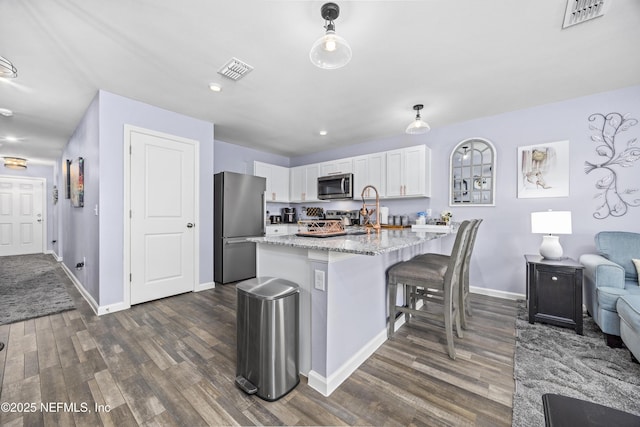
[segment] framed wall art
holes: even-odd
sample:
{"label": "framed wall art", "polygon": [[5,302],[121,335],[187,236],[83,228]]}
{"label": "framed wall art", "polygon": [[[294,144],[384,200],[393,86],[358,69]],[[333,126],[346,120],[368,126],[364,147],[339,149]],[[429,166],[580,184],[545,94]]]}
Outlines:
{"label": "framed wall art", "polygon": [[569,197],[569,141],[554,142],[518,147],[518,175],[517,198]]}
{"label": "framed wall art", "polygon": [[65,192],[65,199],[70,199],[70,176],[71,160],[67,159],[66,158],[65,163],[64,176],[65,180],[64,184]]}
{"label": "framed wall art", "polygon": [[73,207],[84,207],[84,159],[81,157],[79,157],[76,162],[72,162],[70,166],[70,186],[71,202]]}

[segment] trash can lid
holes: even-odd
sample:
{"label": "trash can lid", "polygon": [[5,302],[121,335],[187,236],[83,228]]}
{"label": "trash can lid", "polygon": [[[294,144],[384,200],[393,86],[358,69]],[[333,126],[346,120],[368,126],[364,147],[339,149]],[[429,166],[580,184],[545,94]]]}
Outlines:
{"label": "trash can lid", "polygon": [[258,277],[246,280],[237,284],[236,287],[238,292],[243,292],[264,300],[270,300],[277,299],[299,292],[299,286],[292,282],[284,279],[271,277]]}

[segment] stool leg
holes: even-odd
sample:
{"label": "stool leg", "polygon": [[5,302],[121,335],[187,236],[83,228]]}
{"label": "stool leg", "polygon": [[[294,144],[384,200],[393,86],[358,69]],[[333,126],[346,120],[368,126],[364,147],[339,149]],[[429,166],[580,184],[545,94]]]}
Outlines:
{"label": "stool leg", "polygon": [[395,320],[396,308],[397,288],[397,284],[389,282],[388,285],[388,314],[389,318],[387,331],[388,339],[390,339],[393,337],[395,330]]}
{"label": "stool leg", "polygon": [[[408,285],[404,285],[404,306],[415,310],[415,300],[416,300],[414,295],[415,291],[415,287]],[[411,314],[405,311],[405,323],[409,323],[411,316]]]}
{"label": "stool leg", "polygon": [[451,294],[453,290],[445,290],[445,294],[444,301],[445,305],[444,310],[445,319],[444,319],[448,352],[450,358],[455,360],[456,356],[455,351],[453,337],[452,319],[453,303]]}

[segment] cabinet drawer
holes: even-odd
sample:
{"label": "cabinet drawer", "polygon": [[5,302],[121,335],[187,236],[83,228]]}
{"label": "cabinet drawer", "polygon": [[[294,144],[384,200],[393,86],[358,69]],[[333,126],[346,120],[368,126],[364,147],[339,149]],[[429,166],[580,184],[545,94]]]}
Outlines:
{"label": "cabinet drawer", "polygon": [[551,271],[542,269],[538,269],[536,278],[537,286],[536,299],[537,311],[545,314],[562,318],[573,318],[576,303],[574,287],[575,277],[573,273],[563,273],[556,271]]}

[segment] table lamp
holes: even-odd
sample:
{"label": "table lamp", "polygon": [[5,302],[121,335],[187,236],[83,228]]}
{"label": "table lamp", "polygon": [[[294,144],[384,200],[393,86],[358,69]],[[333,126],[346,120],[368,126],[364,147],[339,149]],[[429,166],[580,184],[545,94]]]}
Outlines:
{"label": "table lamp", "polygon": [[572,234],[571,211],[548,211],[546,212],[531,212],[531,233],[544,234],[542,243],[539,249],[539,253],[543,258],[551,260],[557,260],[562,258],[563,250],[559,241],[559,237],[553,234]]}

